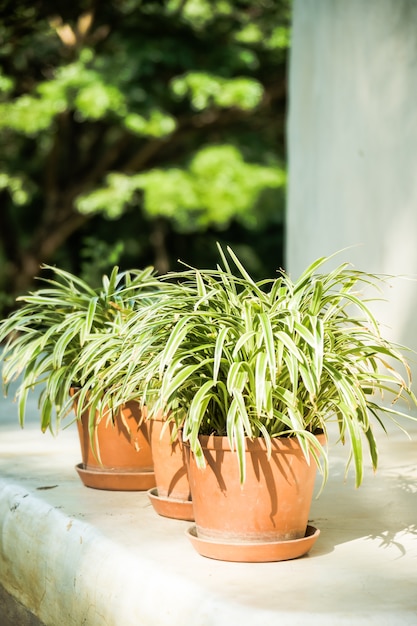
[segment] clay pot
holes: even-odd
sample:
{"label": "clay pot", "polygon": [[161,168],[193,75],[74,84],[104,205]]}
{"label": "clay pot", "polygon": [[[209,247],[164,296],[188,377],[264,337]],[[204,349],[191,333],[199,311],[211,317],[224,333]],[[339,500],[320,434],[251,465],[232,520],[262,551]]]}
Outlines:
{"label": "clay pot", "polygon": [[197,535],[200,539],[223,543],[250,542],[260,543],[290,541],[305,538],[317,467],[313,459],[308,465],[296,438],[277,438],[272,440],[272,456],[268,459],[264,438],[246,441],[246,479],[243,485],[240,484],[236,453],[231,452],[227,437],[201,436],[200,440],[206,462],[205,469],[198,468],[188,445],[184,444],[186,453]]}
{"label": "clay pot", "polygon": [[156,483],[156,488],[148,491],[148,495],[154,509],[158,514],[169,518],[193,521],[194,517],[184,449],[179,435],[173,437],[174,429],[174,424],[167,422],[163,419],[151,419],[149,422]]}
{"label": "clay pot", "polygon": [[141,408],[137,402],[129,402],[107,422],[105,415],[96,426],[94,440],[94,447],[99,451],[100,461],[91,444],[88,426],[88,414],[84,412],[77,424],[80,440],[83,464],[86,469],[103,469],[133,471],[144,470],[153,468],[152,454],[147,422],[142,420]]}
{"label": "clay pot", "polygon": [[147,422],[142,419],[142,414],[139,403],[133,401],[128,403],[108,420],[105,414],[96,424],[94,435],[94,446],[92,446],[88,423],[88,411],[84,412],[77,423],[81,449],[82,463],[76,466],[77,471],[85,485],[93,488],[115,490],[147,490],[155,486],[155,480],[150,439]]}
{"label": "clay pot", "polygon": [[185,501],[191,500],[190,488],[188,478],[185,455],[182,442],[177,435],[173,440],[174,424],[171,422],[166,423],[165,419],[150,419],[148,423],[150,432],[152,452],[156,484],[159,497],[170,498]]}

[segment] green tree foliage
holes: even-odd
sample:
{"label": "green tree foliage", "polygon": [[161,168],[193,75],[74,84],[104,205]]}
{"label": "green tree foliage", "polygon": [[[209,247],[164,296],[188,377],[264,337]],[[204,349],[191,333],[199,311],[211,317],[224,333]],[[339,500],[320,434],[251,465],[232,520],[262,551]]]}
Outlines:
{"label": "green tree foliage", "polygon": [[253,273],[270,272],[279,267],[285,180],[284,134],[286,58],[288,47],[289,0],[110,0],[105,2],[56,0],[25,2],[0,1],[0,291],[13,295],[28,287],[42,262],[53,262],[90,275],[115,263],[139,267],[152,262],[161,272],[173,267],[178,256],[190,263],[203,263],[216,257],[215,239],[233,242]]}

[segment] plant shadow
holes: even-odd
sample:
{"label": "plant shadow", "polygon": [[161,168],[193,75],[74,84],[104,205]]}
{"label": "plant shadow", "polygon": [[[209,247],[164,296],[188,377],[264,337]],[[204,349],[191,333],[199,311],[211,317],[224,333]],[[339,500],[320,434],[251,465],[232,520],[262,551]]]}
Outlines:
{"label": "plant shadow", "polygon": [[314,550],[314,555],[318,556],[331,552],[338,546],[359,540],[376,542],[379,548],[394,550],[398,558],[405,556],[411,541],[417,538],[416,506],[417,494],[417,468],[411,464],[380,471],[367,477],[359,489],[355,489],[352,480],[344,480],[343,469],[333,468],[329,481],[321,495],[313,501],[309,523],[321,530],[320,540]]}

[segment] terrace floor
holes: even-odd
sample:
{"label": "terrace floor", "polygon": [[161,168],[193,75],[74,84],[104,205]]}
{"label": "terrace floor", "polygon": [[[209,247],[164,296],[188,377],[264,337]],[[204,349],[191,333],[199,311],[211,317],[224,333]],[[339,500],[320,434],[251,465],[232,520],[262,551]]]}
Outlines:
{"label": "terrace floor", "polygon": [[145,492],[105,492],[84,487],[73,467],[81,460],[75,425],[56,436],[40,433],[35,399],[31,401],[27,423],[23,431],[17,425],[17,407],[10,400],[0,399],[0,621],[1,625],[94,626],[244,626],[366,625],[385,626],[417,626],[417,424],[408,424],[411,441],[399,430],[390,428],[390,436],[380,433],[380,467],[375,476],[368,467],[362,488],[354,489],[352,476],[344,478],[346,451],[337,447],[331,450],[331,477],[321,496],[313,501],[310,519],[322,532],[308,555],[295,560],[272,563],[229,563],[204,558],[195,551],[185,533],[191,523],[159,517],[154,511]]}

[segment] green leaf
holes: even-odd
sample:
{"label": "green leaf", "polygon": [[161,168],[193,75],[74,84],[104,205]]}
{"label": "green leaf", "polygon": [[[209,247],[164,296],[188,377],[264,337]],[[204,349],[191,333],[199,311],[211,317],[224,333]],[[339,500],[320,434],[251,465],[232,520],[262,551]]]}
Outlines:
{"label": "green leaf", "polygon": [[211,398],[211,390],[215,387],[216,383],[212,380],[210,380],[203,383],[194,396],[194,397],[189,408],[189,420],[192,424],[196,425],[200,424],[203,418],[209,402]]}
{"label": "green leaf", "polygon": [[[274,334],[270,318],[268,317],[266,313],[259,313],[258,316],[261,325],[263,341],[266,353],[271,374],[271,380],[273,384],[276,377],[276,371],[277,367],[275,357],[275,345]],[[280,335],[277,333],[277,337]]]}
{"label": "green leaf", "polygon": [[164,369],[169,363],[173,357],[176,351],[189,332],[190,324],[188,317],[184,317],[178,321],[170,333],[165,347],[163,351],[159,371],[159,376],[161,377]]}
{"label": "green leaf", "polygon": [[[256,355],[255,376],[255,390],[256,396],[255,400],[256,410],[258,417],[262,414],[264,407],[266,411],[267,403],[266,371],[267,369],[267,356],[265,352],[260,352]],[[271,406],[269,408],[268,414],[270,415]]]}
{"label": "green leaf", "polygon": [[221,360],[223,356],[224,345],[227,336],[229,332],[229,328],[225,326],[221,328],[217,336],[215,345],[214,350],[213,375],[213,381],[217,382]]}

